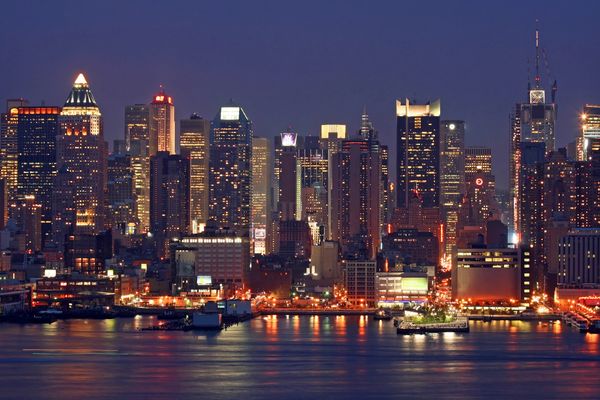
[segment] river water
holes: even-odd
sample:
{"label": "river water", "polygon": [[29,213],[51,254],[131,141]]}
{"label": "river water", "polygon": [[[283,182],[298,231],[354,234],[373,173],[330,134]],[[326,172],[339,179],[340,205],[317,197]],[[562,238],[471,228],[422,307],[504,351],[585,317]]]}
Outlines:
{"label": "river water", "polygon": [[375,321],[368,317],[348,316],[270,316],[257,318],[216,333],[178,332],[139,332],[138,328],[155,324],[153,317],[138,317],[134,319],[60,321],[50,325],[0,324],[0,399],[323,399],[483,399],[600,399],[600,335],[582,334],[559,323],[517,322],[471,322],[471,333],[398,336],[390,321]]}

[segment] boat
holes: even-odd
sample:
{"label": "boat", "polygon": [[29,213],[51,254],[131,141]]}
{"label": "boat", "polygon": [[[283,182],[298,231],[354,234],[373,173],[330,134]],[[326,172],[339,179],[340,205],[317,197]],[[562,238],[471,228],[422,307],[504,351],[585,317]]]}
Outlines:
{"label": "boat", "polygon": [[392,316],[390,312],[386,310],[380,309],[381,310],[377,310],[373,315],[373,319],[376,320],[383,320],[388,321],[392,319]]}
{"label": "boat", "polygon": [[[468,333],[470,329],[469,330],[468,318],[464,317],[460,317],[455,320],[456,321],[440,323],[418,324],[408,321],[403,320],[398,322],[397,327],[397,334],[409,335],[416,334],[441,333],[447,332],[462,333]],[[396,325],[396,320],[395,321],[395,327]]]}

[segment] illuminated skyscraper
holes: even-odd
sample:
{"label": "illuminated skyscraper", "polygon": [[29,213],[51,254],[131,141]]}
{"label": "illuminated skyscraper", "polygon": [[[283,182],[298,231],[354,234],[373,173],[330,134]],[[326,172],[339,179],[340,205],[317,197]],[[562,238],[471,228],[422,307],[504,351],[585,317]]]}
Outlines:
{"label": "illuminated skyscraper", "polygon": [[134,177],[132,165],[132,158],[130,154],[118,151],[117,149],[108,157],[107,174],[108,212],[109,210],[110,223],[114,236],[121,235],[130,235],[134,233],[137,223],[135,210],[134,185]]}
{"label": "illuminated skyscraper", "polygon": [[18,138],[17,134],[18,122],[18,108],[27,106],[29,101],[22,99],[13,99],[7,100],[7,112],[0,115],[0,178],[5,179],[6,191],[9,204],[15,204],[17,192],[18,160]]}
{"label": "illuminated skyscraper", "polygon": [[341,145],[343,140],[347,139],[347,129],[346,125],[342,124],[321,124],[321,130],[320,141],[323,147],[327,149],[330,155],[341,149]]}
{"label": "illuminated skyscraper", "polygon": [[184,119],[180,120],[180,149],[181,155],[189,160],[190,164],[190,210],[192,229],[192,233],[196,233],[200,232],[202,227],[208,221],[208,184],[209,150],[210,122],[194,113],[189,119]]}
{"label": "illuminated skyscraper", "polygon": [[159,151],[150,161],[150,215],[151,231],[155,238],[157,247],[157,253],[159,257],[166,257],[168,242],[190,232],[190,209],[189,160],[181,156]]}
{"label": "illuminated skyscraper", "polygon": [[56,173],[56,138],[59,131],[58,118],[61,111],[60,107],[18,107],[17,111],[18,119],[17,139],[18,157],[18,167],[17,192],[21,205],[24,197],[35,198],[35,203],[39,204],[41,213],[41,224],[43,243],[48,239],[51,232],[52,216],[52,202],[53,180]]}
{"label": "illuminated skyscraper", "polygon": [[518,208],[521,201],[518,197],[520,184],[519,180],[521,164],[521,142],[544,143],[546,153],[553,151],[555,146],[555,128],[557,112],[556,95],[557,88],[556,80],[552,86],[550,103],[546,97],[546,91],[543,87],[540,71],[540,61],[544,54],[539,45],[539,32],[536,28],[535,35],[535,80],[533,89],[529,84],[527,101],[516,105],[515,110],[511,117],[511,148],[509,173],[510,177],[510,188],[513,201],[513,226],[516,233],[520,232],[520,217],[518,213]]}
{"label": "illuminated skyscraper", "polygon": [[331,229],[331,237],[340,243],[344,252],[347,256],[374,259],[380,244],[381,217],[380,206],[381,159],[379,151],[372,151],[370,141],[359,139],[357,140],[345,140],[340,151],[332,155],[330,165],[332,169],[330,214],[332,222]]}
{"label": "illuminated skyscraper", "polygon": [[586,161],[590,160],[589,149],[595,144],[600,144],[600,105],[594,105],[586,104],[580,116],[581,120],[581,136],[578,141],[578,161]]}
{"label": "illuminated skyscraper", "polygon": [[464,121],[455,120],[441,121],[440,135],[441,157],[441,165],[440,180],[441,186],[440,199],[442,210],[442,218],[445,225],[444,234],[445,234],[444,241],[446,254],[451,255],[456,247],[459,207],[462,195],[465,191],[465,162],[464,143],[465,125]]}
{"label": "illuminated skyscraper", "polygon": [[256,254],[267,254],[271,251],[268,238],[270,229],[271,209],[271,202],[270,198],[271,190],[270,186],[272,166],[270,142],[268,138],[254,137],[252,140],[252,160],[251,164],[252,182],[251,207],[251,225],[252,229],[251,236],[251,253]]}
{"label": "illuminated skyscraper", "polygon": [[150,115],[149,124],[150,129],[149,152],[150,156],[154,156],[158,151],[166,151],[172,154],[176,154],[176,141],[175,118],[175,108],[172,97],[167,95],[162,87],[160,92],[155,95],[149,106]]}
{"label": "illuminated skyscraper", "polygon": [[209,217],[222,227],[228,227],[235,230],[240,235],[249,235],[251,208],[251,176],[252,142],[253,134],[251,122],[242,108],[238,106],[226,106],[220,108],[219,112],[211,124],[209,167]]}
{"label": "illuminated skyscraper", "polygon": [[396,159],[397,167],[397,207],[408,207],[410,192],[417,191],[422,199],[424,208],[439,206],[440,180],[440,100],[422,105],[412,104],[407,98],[404,104],[399,100],[396,101],[397,129],[397,155]]}
{"label": "illuminated skyscraper", "polygon": [[137,224],[136,229],[137,233],[145,233],[149,232],[150,224],[150,216],[149,212],[150,202],[150,125],[149,127],[150,115],[149,106],[144,104],[129,105],[125,107],[125,138],[126,146],[131,157],[131,165],[133,173],[134,194],[136,204],[135,208]]}
{"label": "illuminated skyscraper", "polygon": [[299,220],[301,212],[301,190],[300,183],[301,173],[298,161],[297,152],[298,151],[297,144],[298,135],[294,132],[285,132],[280,134],[280,140],[276,145],[278,151],[276,153],[277,160],[276,160],[278,180],[278,201],[279,221]]}
{"label": "illuminated skyscraper", "polygon": [[79,74],[59,116],[59,133],[57,137],[57,168],[60,176],[59,183],[67,187],[57,188],[56,180],[53,196],[61,196],[61,192],[69,192],[70,196],[54,203],[62,208],[58,210],[53,210],[53,217],[61,216],[62,221],[53,221],[53,233],[57,244],[62,245],[66,234],[72,229],[74,233],[85,235],[95,235],[106,228],[106,195],[107,145],[103,137],[101,113],[87,82],[83,74]]}

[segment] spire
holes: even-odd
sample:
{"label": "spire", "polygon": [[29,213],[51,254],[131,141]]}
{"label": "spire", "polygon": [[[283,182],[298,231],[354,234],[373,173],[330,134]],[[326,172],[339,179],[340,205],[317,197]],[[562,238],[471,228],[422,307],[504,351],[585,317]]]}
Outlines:
{"label": "spire", "polygon": [[80,73],[77,77],[74,83],[74,86],[78,86],[76,85],[83,86],[87,86],[88,84],[83,73]]}
{"label": "spire", "polygon": [[540,34],[538,26],[539,20],[536,19],[535,40],[535,88],[540,90],[541,86],[541,79],[539,67],[540,59],[540,45],[539,47]]}
{"label": "spire", "polygon": [[373,128],[373,124],[370,121],[368,116],[367,111],[366,105],[364,105],[363,110],[361,117],[361,126],[359,132],[360,136],[364,139],[376,139],[376,134]]}
{"label": "spire", "polygon": [[63,107],[69,107],[86,108],[93,107],[98,108],[97,104],[93,95],[90,89],[87,81],[83,73],[80,73],[74,82],[71,92],[68,97]]}

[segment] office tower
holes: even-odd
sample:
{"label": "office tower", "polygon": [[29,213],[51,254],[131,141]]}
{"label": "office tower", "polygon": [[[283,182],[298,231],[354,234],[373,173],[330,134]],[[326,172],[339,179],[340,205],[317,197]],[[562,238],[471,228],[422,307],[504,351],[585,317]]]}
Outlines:
{"label": "office tower", "polygon": [[[492,177],[492,152],[491,148],[475,146],[469,146],[464,149],[465,153],[464,160],[464,175],[465,181],[471,180],[476,176],[481,174]],[[495,180],[491,180],[488,184],[492,185],[491,188],[495,188]]]}
{"label": "office tower", "polygon": [[251,206],[251,223],[252,231],[251,240],[251,252],[254,254],[269,254],[271,250],[268,239],[270,229],[271,207],[271,201],[270,197],[271,191],[270,185],[272,168],[270,143],[268,138],[254,137],[252,140],[252,160],[251,165],[252,183]]}
{"label": "office tower", "polygon": [[251,191],[251,172],[250,167],[252,155],[252,140],[253,134],[251,122],[242,107],[237,106],[223,106],[211,124],[209,166],[209,217],[222,227],[228,227],[235,230],[239,235],[245,236],[249,234]]}
{"label": "office tower", "polygon": [[12,214],[16,217],[20,240],[19,250],[28,254],[34,254],[42,250],[42,206],[37,200],[34,195],[25,195],[13,206],[15,210]]}
{"label": "office tower", "polygon": [[297,149],[298,175],[300,181],[301,207],[299,218],[308,222],[310,229],[313,243],[317,244],[323,241],[327,236],[326,228],[328,221],[328,166],[329,162],[327,149],[320,147],[317,137],[308,136],[304,138],[304,145]]}
{"label": "office tower", "polygon": [[592,169],[592,162],[588,161],[578,161],[573,163],[572,191],[571,195],[574,209],[571,218],[571,223],[574,227],[587,228],[597,225],[594,218],[598,213],[598,203],[600,199],[597,194],[594,194],[594,183]]}
{"label": "office tower", "polygon": [[397,131],[397,155],[396,159],[397,169],[397,207],[407,207],[411,193],[417,191],[423,199],[423,207],[435,207],[439,206],[440,180],[440,100],[422,105],[411,104],[407,98],[404,104],[399,100],[396,101]]}
{"label": "office tower", "polygon": [[150,115],[149,106],[144,104],[129,105],[125,107],[125,139],[129,154],[131,155],[131,163],[133,172],[135,207],[137,224],[136,229],[136,233],[145,233],[149,232],[150,224],[150,216],[149,212],[150,204],[150,125]]}
{"label": "office tower", "polygon": [[442,219],[445,227],[444,232],[445,253],[450,256],[456,248],[458,216],[460,204],[462,195],[465,191],[465,156],[464,152],[465,148],[464,143],[465,125],[464,121],[456,120],[441,121],[440,132],[440,147],[441,151],[440,178],[440,203],[442,210]]}
{"label": "office tower", "polygon": [[278,255],[284,258],[297,258],[310,259],[311,255],[312,238],[309,225],[305,220],[300,221],[298,220],[291,219],[279,221],[279,244]]}
{"label": "office tower", "polygon": [[423,266],[432,265],[437,265],[439,258],[439,240],[430,232],[423,231],[413,228],[400,228],[382,238],[382,256],[385,261],[385,265],[388,269],[392,269],[414,264]]}
{"label": "office tower", "polygon": [[583,110],[580,116],[581,122],[581,135],[577,143],[582,145],[578,146],[578,155],[577,159],[580,161],[588,161],[590,157],[588,154],[588,149],[592,147],[592,142],[596,143],[600,143],[600,105],[596,105],[586,104],[583,108]]}
{"label": "office tower", "polygon": [[190,184],[189,160],[180,156],[165,151],[161,151],[151,158],[150,163],[150,220],[151,232],[155,238],[157,249],[157,255],[162,258],[166,257],[168,242],[189,232],[190,224]]}
{"label": "office tower", "polygon": [[210,121],[207,120],[194,113],[187,119],[180,120],[180,149],[181,155],[189,160],[190,164],[190,212],[192,227],[192,233],[197,233],[202,230],[208,219],[208,176]]}
{"label": "office tower", "polygon": [[107,170],[107,182],[108,208],[110,220],[110,225],[113,231],[113,235],[130,235],[134,233],[137,222],[135,210],[134,183],[134,177],[131,154],[115,151],[108,157]]}
{"label": "office tower", "polygon": [[335,152],[340,150],[341,148],[342,141],[347,138],[346,133],[347,127],[343,124],[321,124],[321,130],[320,141],[323,148],[327,149],[329,154],[335,153]]}
{"label": "office tower", "polygon": [[380,145],[381,153],[381,197],[380,195],[381,207],[380,205],[382,216],[381,221],[382,225],[388,223],[391,218],[392,211],[393,209],[390,205],[390,192],[389,188],[390,184],[389,169],[389,149],[387,145]]}
{"label": "office tower", "polygon": [[544,277],[542,260],[543,244],[543,231],[544,227],[543,214],[543,184],[545,153],[545,142],[521,142],[520,147],[521,159],[520,168],[518,197],[520,201],[517,214],[520,222],[520,238],[519,242],[529,247],[532,254],[533,275],[532,276],[536,290],[542,290]]}
{"label": "office tower", "polygon": [[550,103],[547,101],[546,94],[542,81],[540,70],[540,58],[544,55],[540,47],[539,32],[536,28],[535,35],[535,69],[534,86],[528,85],[528,99],[522,103],[517,103],[513,112],[510,117],[511,121],[511,129],[510,166],[509,170],[510,178],[510,188],[514,206],[513,215],[513,226],[515,233],[520,231],[520,222],[517,208],[521,201],[518,197],[519,179],[521,161],[520,142],[544,142],[546,154],[554,150],[555,142],[555,126],[557,113],[556,94],[557,89],[556,80],[552,86]]}
{"label": "office tower", "polygon": [[301,212],[301,189],[300,184],[301,180],[300,171],[297,155],[297,133],[291,132],[285,132],[280,135],[280,141],[277,145],[277,159],[276,163],[277,167],[278,187],[278,201],[279,221],[299,220]]}
{"label": "office tower", "polygon": [[18,122],[17,133],[18,170],[17,177],[17,193],[20,200],[32,196],[41,208],[42,245],[50,238],[52,221],[52,201],[53,181],[56,170],[56,137],[59,131],[58,118],[61,111],[60,107],[20,107],[16,109]]}
{"label": "office tower", "polygon": [[596,229],[585,229],[574,229],[561,239],[559,247],[558,266],[558,284],[559,288],[597,288],[600,283],[600,230]]}
{"label": "office tower", "polygon": [[27,107],[28,101],[21,98],[19,99],[11,99],[7,100],[7,109],[5,113],[0,114],[0,178],[5,179],[6,189],[9,204],[14,204],[17,193],[18,159],[18,136],[17,132],[18,126],[18,107]]}
{"label": "office tower", "polygon": [[175,108],[172,97],[167,95],[161,85],[161,91],[154,96],[152,101],[149,106],[149,155],[153,156],[158,152],[168,152],[175,155],[176,153]]}
{"label": "office tower", "polygon": [[53,209],[53,232],[56,243],[62,248],[66,234],[71,232],[81,235],[95,235],[106,228],[106,197],[107,145],[103,137],[101,113],[88,84],[83,74],[79,74],[59,116],[59,133],[57,137],[57,163],[58,175],[55,181],[53,194],[57,199],[52,201],[54,206],[60,206],[60,209]]}
{"label": "office tower", "polygon": [[343,253],[370,259],[374,258],[380,243],[381,216],[380,211],[380,204],[381,160],[379,151],[372,151],[368,140],[345,140],[339,152],[332,154],[330,160],[331,176],[330,185],[331,199],[330,206],[331,224],[330,228],[332,239],[338,241],[343,249]]}

